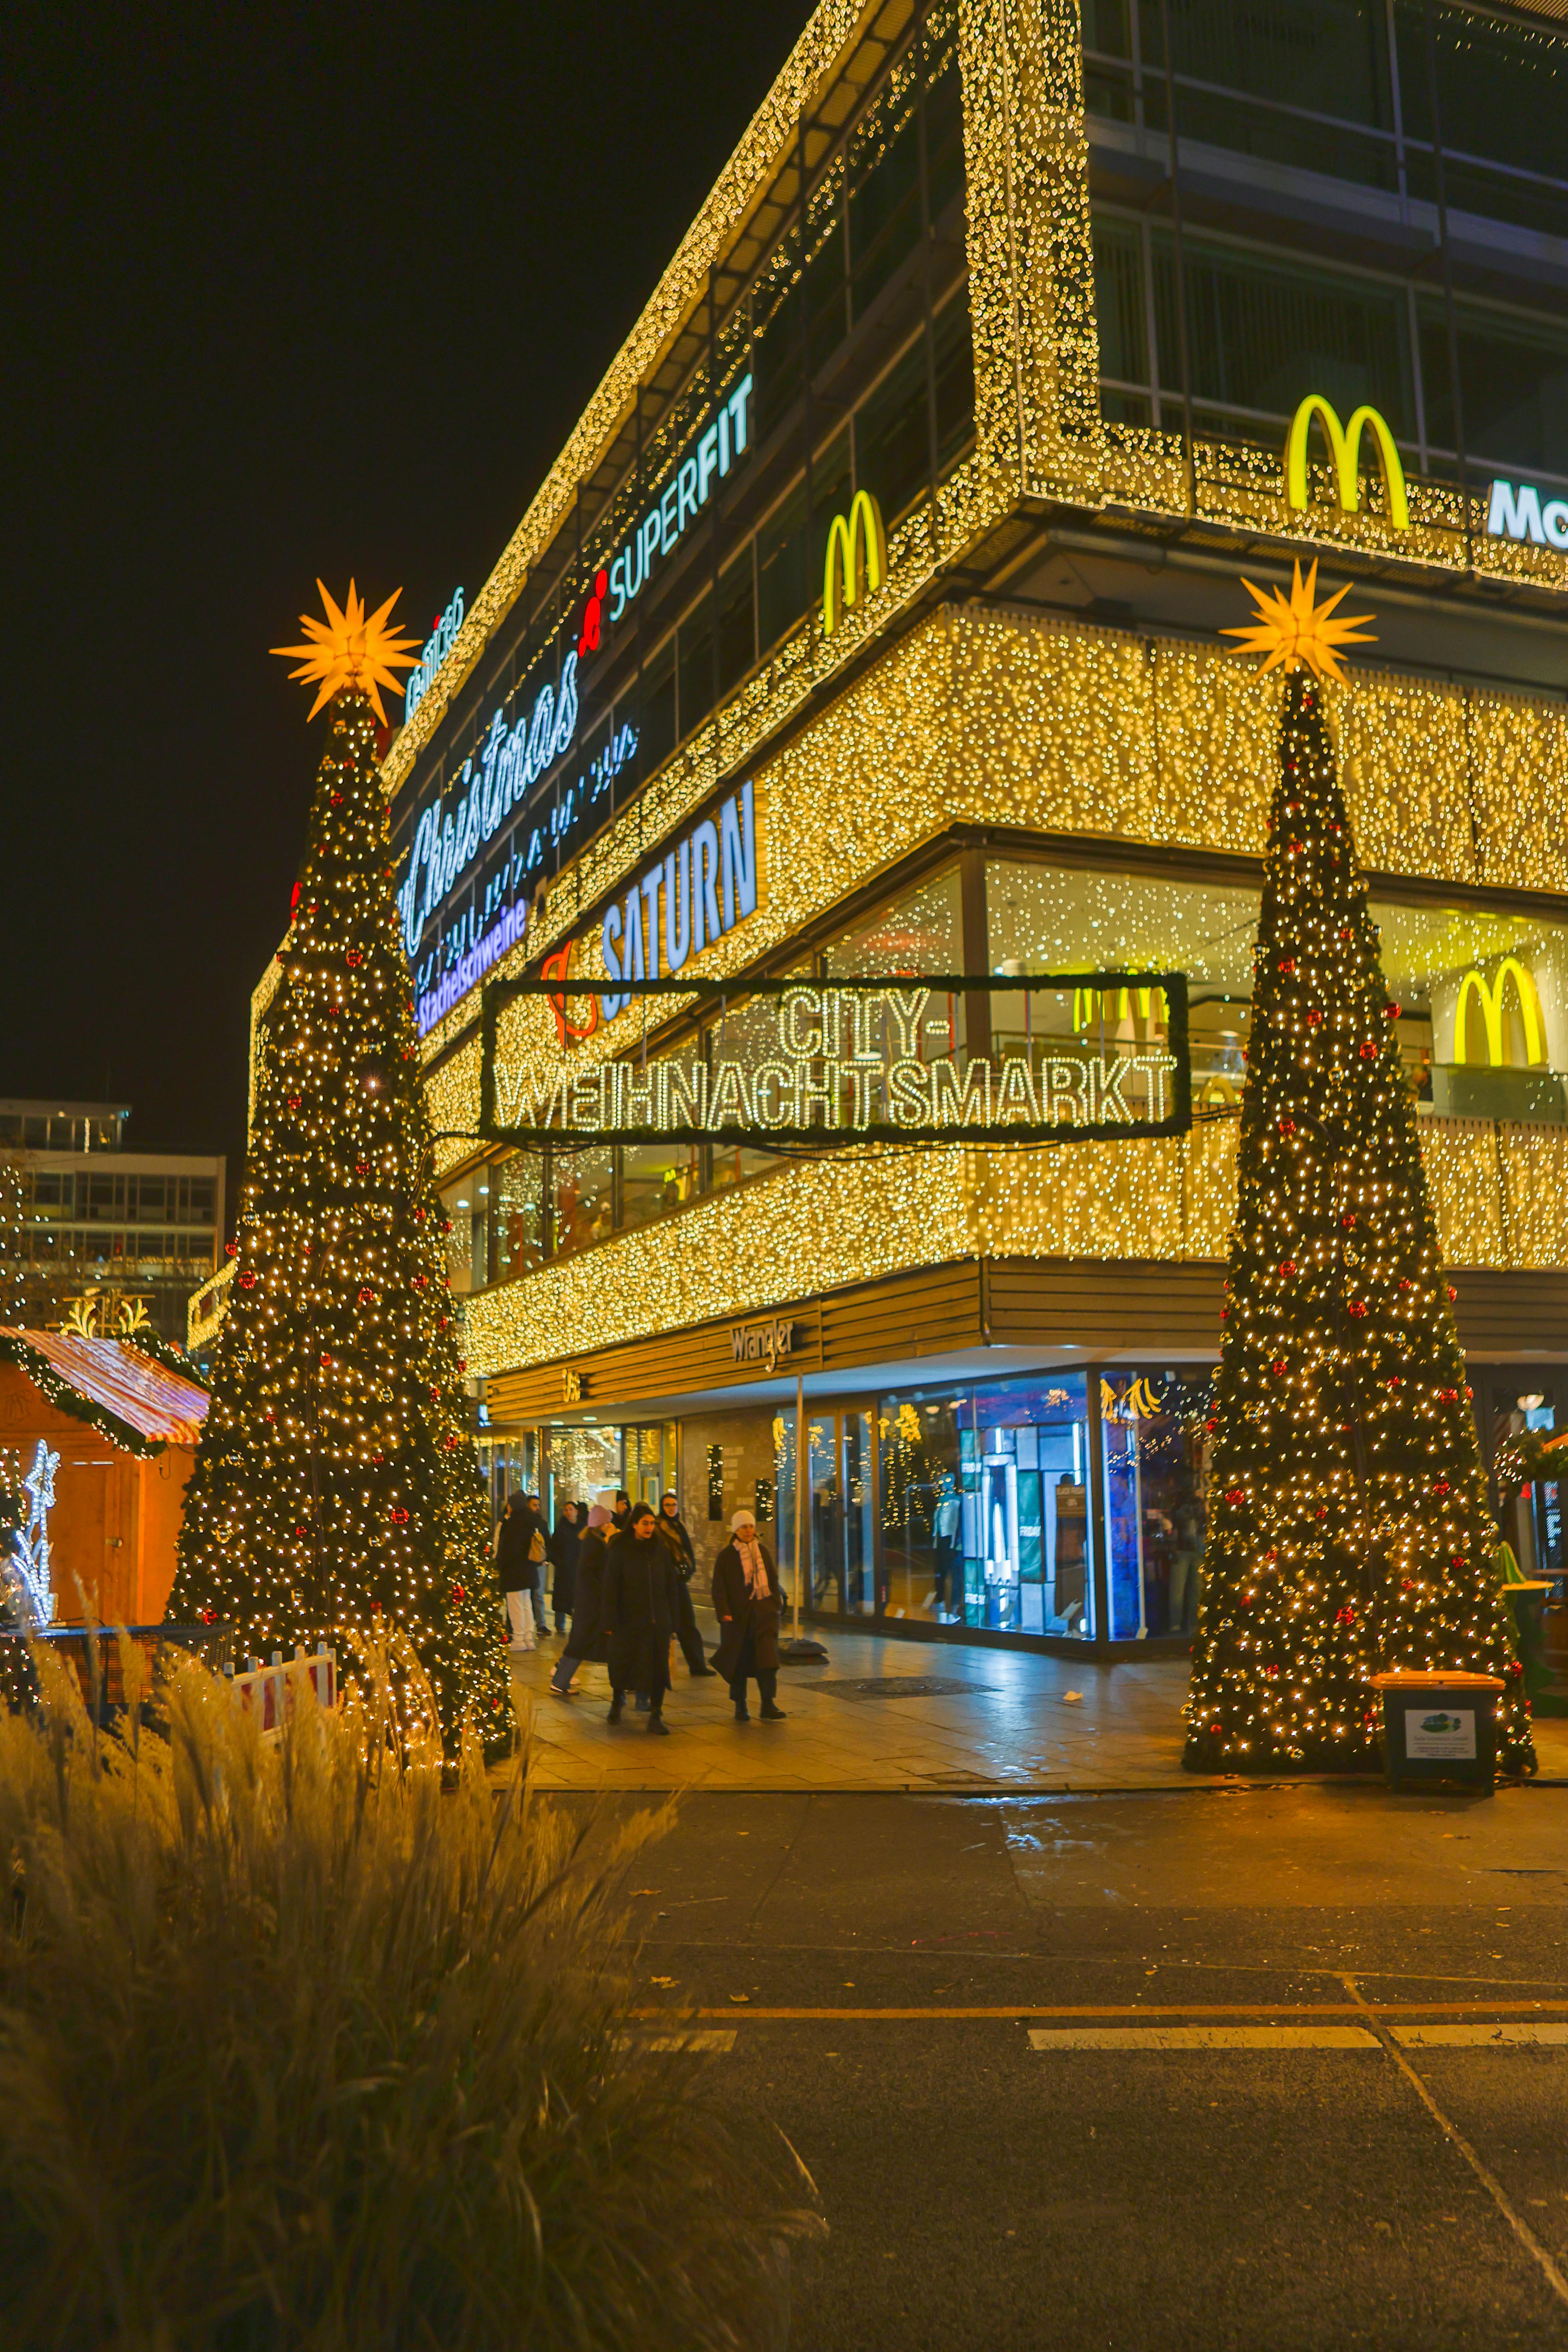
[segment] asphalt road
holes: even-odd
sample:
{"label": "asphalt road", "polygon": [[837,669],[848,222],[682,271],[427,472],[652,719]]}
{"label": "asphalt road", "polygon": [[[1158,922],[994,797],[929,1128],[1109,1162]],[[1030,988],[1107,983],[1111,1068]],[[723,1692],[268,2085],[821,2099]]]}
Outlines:
{"label": "asphalt road", "polygon": [[[1291,2352],[1291,2347],[1463,2348],[1568,2344],[1568,1789],[1391,1798],[1371,1783],[1019,1801],[892,1795],[695,1795],[633,1868],[647,2031],[700,2031],[719,2045],[692,2058],[759,2130],[782,2129],[817,2183],[830,2231],[814,2275],[797,2283],[791,2352]],[[1472,2038],[1447,2047],[1420,2040],[1445,2023]]]}

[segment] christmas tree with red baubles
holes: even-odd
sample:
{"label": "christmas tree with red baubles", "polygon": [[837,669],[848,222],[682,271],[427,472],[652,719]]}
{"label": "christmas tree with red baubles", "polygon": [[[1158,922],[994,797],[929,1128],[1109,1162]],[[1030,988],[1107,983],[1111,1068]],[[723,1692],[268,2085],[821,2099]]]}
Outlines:
{"label": "christmas tree with red baubles", "polygon": [[1297,565],[1291,595],[1251,590],[1260,610],[1253,626],[1228,632],[1287,674],[1258,942],[1238,1158],[1238,1200],[1225,1292],[1221,1356],[1215,1393],[1209,1528],[1190,1699],[1185,1763],[1205,1772],[1353,1768],[1373,1762],[1381,1719],[1370,1676],[1396,1667],[1499,1675],[1498,1753],[1506,1769],[1532,1769],[1529,1718],[1490,1557],[1496,1540],[1462,1357],[1394,1023],[1322,704],[1321,677],[1345,679],[1340,655],[1367,616],[1335,616],[1345,590],[1318,604],[1315,563],[1305,583]]}
{"label": "christmas tree with red baubles", "polygon": [[490,1747],[510,1736],[500,1596],[488,1552],[489,1512],[468,1422],[458,1339],[405,961],[391,884],[386,806],[376,753],[381,688],[412,659],[387,625],[392,601],[368,617],[352,585],[342,611],[321,588],[326,623],[306,617],[303,674],[318,684],[330,722],[277,992],[268,1012],[227,1311],[217,1339],[212,1393],[185,1506],[170,1619],[229,1621],[241,1655],[335,1643],[348,1670],[372,1648],[407,1637],[428,1676],[449,1753],[468,1717]]}

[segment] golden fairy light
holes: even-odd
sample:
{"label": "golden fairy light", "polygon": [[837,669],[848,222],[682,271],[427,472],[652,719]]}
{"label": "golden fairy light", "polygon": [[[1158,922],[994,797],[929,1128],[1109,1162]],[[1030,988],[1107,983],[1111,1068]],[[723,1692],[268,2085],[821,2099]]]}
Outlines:
{"label": "golden fairy light", "polygon": [[395,667],[412,668],[417,660],[417,641],[388,625],[388,618],[402,589],[398,589],[374,613],[369,615],[352,579],[344,608],[340,608],[319,578],[317,583],[328,618],[324,622],[306,613],[300,615],[307,644],[269,649],[274,655],[301,660],[289,677],[320,684],[309,718],[312,718],[339,693],[353,688],[365,692],[384,727],[388,723],[378,689],[382,685],[402,693]]}
{"label": "golden fairy light", "polygon": [[1374,634],[1361,627],[1373,615],[1335,616],[1338,606],[1349,591],[1348,583],[1324,603],[1315,602],[1318,564],[1315,558],[1304,582],[1299,559],[1294,564],[1292,586],[1288,599],[1278,588],[1264,591],[1244,579],[1243,583],[1258,609],[1254,624],[1220,632],[1242,640],[1236,652],[1263,654],[1262,671],[1279,667],[1289,673],[1305,665],[1316,676],[1347,683],[1342,659],[1342,648],[1352,644],[1374,642]]}

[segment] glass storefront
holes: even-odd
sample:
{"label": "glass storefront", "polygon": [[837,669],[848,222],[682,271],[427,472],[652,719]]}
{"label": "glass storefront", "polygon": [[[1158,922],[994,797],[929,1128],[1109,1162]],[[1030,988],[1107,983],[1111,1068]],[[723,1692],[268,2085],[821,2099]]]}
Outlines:
{"label": "glass storefront", "polygon": [[[1504,1440],[1529,1431],[1547,1435],[1568,1426],[1568,1385],[1560,1368],[1539,1370],[1512,1367],[1489,1372],[1484,1391],[1477,1379],[1476,1407],[1493,1460]],[[1551,1580],[1558,1589],[1549,1597],[1557,1601],[1566,1597],[1563,1580],[1568,1576],[1568,1552],[1564,1547],[1563,1487],[1568,1485],[1568,1466],[1563,1482],[1538,1479],[1524,1488],[1516,1502],[1500,1507],[1499,1518],[1502,1538],[1511,1545],[1524,1578]]]}
{"label": "glass storefront", "polygon": [[[945,1384],[808,1408],[808,1609],[813,1614],[1071,1640],[1133,1639],[1192,1632],[1206,1517],[1208,1370],[1057,1370],[985,1385]],[[781,1568],[793,1591],[795,1544],[794,1412],[773,1418]],[[1101,1628],[1097,1590],[1110,1590],[1109,1622]],[[1101,1475],[1095,1480],[1090,1452],[1099,1442]],[[1096,1534],[1103,1495],[1105,1538]],[[1096,1570],[1103,1554],[1108,1588]]]}
{"label": "glass storefront", "polygon": [[1142,1369],[1100,1374],[1100,1425],[1107,1528],[1110,1637],[1119,1640],[1193,1633],[1206,1531],[1213,1381],[1206,1371]]}
{"label": "glass storefront", "polygon": [[552,1525],[561,1504],[569,1498],[589,1507],[600,1491],[625,1488],[634,1499],[646,1499],[657,1508],[661,1494],[678,1488],[679,1428],[673,1421],[644,1424],[589,1424],[550,1427],[509,1434],[494,1433],[481,1441],[481,1459],[497,1508],[510,1487],[525,1485],[541,1494],[548,1525]]}

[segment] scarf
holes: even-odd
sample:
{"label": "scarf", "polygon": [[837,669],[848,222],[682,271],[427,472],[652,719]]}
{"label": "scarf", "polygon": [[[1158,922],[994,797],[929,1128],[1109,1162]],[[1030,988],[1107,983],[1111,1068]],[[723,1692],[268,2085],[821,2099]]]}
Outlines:
{"label": "scarf", "polygon": [[750,1541],[737,1538],[737,1549],[745,1579],[748,1600],[765,1597],[769,1589],[766,1566],[758,1540],[753,1537]]}

